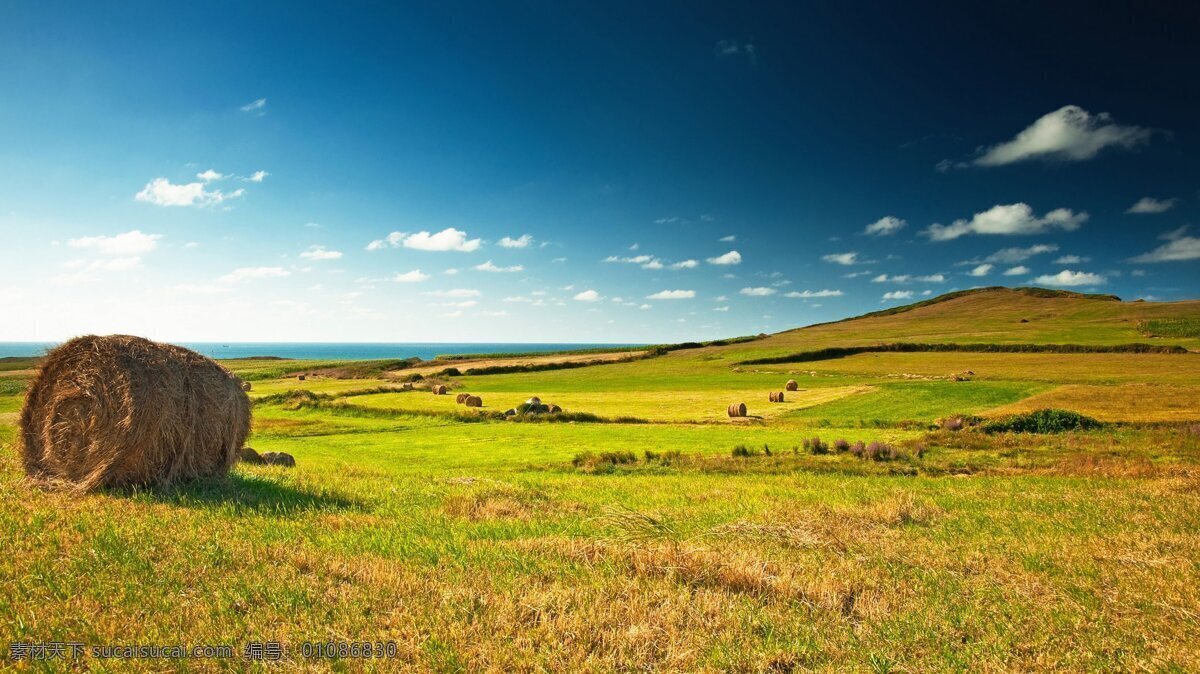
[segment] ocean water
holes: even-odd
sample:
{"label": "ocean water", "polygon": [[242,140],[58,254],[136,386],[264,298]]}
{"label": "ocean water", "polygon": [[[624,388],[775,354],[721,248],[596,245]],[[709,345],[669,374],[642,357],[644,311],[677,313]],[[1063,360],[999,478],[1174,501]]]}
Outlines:
{"label": "ocean water", "polygon": [[[227,343],[179,342],[180,345],[216,359],[270,356],[294,359],[398,359],[416,357],[427,360],[439,355],[454,354],[480,354],[542,352],[600,348],[621,348],[639,346],[630,344],[522,343],[308,343],[301,342],[255,343],[231,342]],[[45,342],[0,342],[0,357],[24,357],[41,355],[56,344]]]}

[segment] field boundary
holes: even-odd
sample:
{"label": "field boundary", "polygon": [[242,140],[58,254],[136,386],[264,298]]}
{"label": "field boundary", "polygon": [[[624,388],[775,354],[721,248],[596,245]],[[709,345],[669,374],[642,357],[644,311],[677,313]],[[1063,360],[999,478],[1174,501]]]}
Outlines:
{"label": "field boundary", "polygon": [[1111,345],[1053,344],[935,343],[892,343],[867,346],[845,347],[832,347],[782,356],[753,359],[741,361],[737,365],[760,365],[808,362],[838,359],[866,353],[970,352],[975,353],[1052,353],[1063,354],[1118,353],[1182,355],[1192,353],[1182,346],[1135,343]]}

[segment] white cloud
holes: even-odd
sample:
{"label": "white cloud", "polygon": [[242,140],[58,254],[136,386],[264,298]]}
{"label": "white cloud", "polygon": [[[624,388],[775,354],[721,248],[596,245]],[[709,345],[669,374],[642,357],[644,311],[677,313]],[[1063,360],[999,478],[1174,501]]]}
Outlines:
{"label": "white cloud", "polygon": [[443,252],[447,251],[470,252],[477,250],[481,244],[481,239],[468,239],[465,232],[450,227],[433,235],[426,231],[421,231],[403,238],[403,247],[419,250]]}
{"label": "white cloud", "polygon": [[739,251],[733,250],[716,257],[708,258],[707,262],[714,265],[736,265],[741,263],[742,257]]}
{"label": "white cloud", "polygon": [[407,234],[402,232],[392,231],[385,238],[371,241],[365,248],[369,251],[374,251],[386,248],[393,248],[400,247]]}
{"label": "white cloud", "polygon": [[247,180],[253,182],[260,183],[264,181],[265,177],[269,176],[271,174],[264,170],[260,170],[253,173]]}
{"label": "white cloud", "polygon": [[227,200],[244,196],[244,189],[239,189],[226,193],[216,189],[206,191],[204,182],[197,182],[182,184],[173,184],[168,179],[159,177],[154,179],[135,195],[135,200],[162,206],[205,206],[218,204]]}
{"label": "white cloud", "polygon": [[461,289],[440,290],[432,291],[427,294],[441,297],[452,298],[465,298],[478,297],[482,294],[479,290],[473,289]]}
{"label": "white cloud", "polygon": [[695,268],[699,266],[699,262],[693,259],[689,259],[670,264],[670,268],[675,270]]}
{"label": "white cloud", "polygon": [[577,301],[588,302],[596,302],[602,299],[601,295],[596,290],[589,289],[576,294],[573,299]]}
{"label": "white cloud", "polygon": [[507,236],[502,238],[498,241],[498,245],[505,248],[526,248],[533,242],[533,238],[530,234],[525,234],[515,239]]}
{"label": "white cloud", "polygon": [[979,166],[996,166],[1034,159],[1077,161],[1091,159],[1106,147],[1131,148],[1149,141],[1151,134],[1150,129],[1115,124],[1108,113],[1091,114],[1078,106],[1068,105],[1041,117],[1011,140],[988,148],[970,163]]}
{"label": "white cloud", "polygon": [[1091,273],[1064,270],[1054,275],[1043,275],[1033,279],[1033,283],[1042,285],[1068,287],[1094,285],[1104,284],[1106,280],[1104,276]]}
{"label": "white cloud", "polygon": [[154,234],[145,234],[138,230],[131,231],[113,236],[95,236],[72,239],[67,242],[69,247],[95,249],[99,254],[110,255],[133,256],[149,253],[155,250],[162,235]]}
{"label": "white cloud", "polygon": [[736,235],[728,235],[719,239],[719,242],[724,242],[728,243],[736,241]]}
{"label": "white cloud", "polygon": [[226,178],[227,176],[216,171],[210,168],[196,175],[196,177],[205,182],[210,182]]}
{"label": "white cloud", "polygon": [[748,296],[767,296],[774,295],[777,291],[776,289],[768,287],[746,287],[739,290],[740,294]]}
{"label": "white cloud", "polygon": [[653,300],[664,300],[687,299],[695,298],[696,294],[694,290],[663,290],[647,296],[646,299]]}
{"label": "white cloud", "polygon": [[419,269],[415,269],[410,271],[402,273],[398,273],[391,279],[396,282],[409,283],[422,282],[429,279],[430,275],[424,273]]}
{"label": "white cloud", "polygon": [[832,263],[848,266],[856,264],[859,262],[859,253],[851,251],[853,252],[849,252],[836,254],[830,254],[822,256],[822,260]]}
{"label": "white cloud", "polygon": [[864,231],[864,235],[885,236],[893,234],[908,225],[905,220],[889,215],[879,219],[875,222],[868,225]]}
{"label": "white cloud", "polygon": [[1024,203],[997,205],[985,211],[974,214],[971,220],[959,219],[949,225],[931,224],[923,233],[934,241],[949,241],[968,234],[993,235],[1025,235],[1040,234],[1052,230],[1075,231],[1089,218],[1086,212],[1075,213],[1071,209],[1061,208],[1050,211],[1040,218],[1036,217],[1031,207]]}
{"label": "white cloud", "polygon": [[838,297],[845,295],[841,290],[822,289],[818,291],[812,291],[808,290],[800,291],[790,291],[783,296],[790,298],[800,298],[804,299],[811,298]]}
{"label": "white cloud", "polygon": [[317,245],[313,245],[306,251],[299,254],[299,257],[315,261],[332,260],[343,258],[341,251],[329,250],[323,246]]}
{"label": "white cloud", "polygon": [[1158,237],[1168,242],[1153,250],[1130,259],[1129,262],[1142,263],[1151,263],[1173,261],[1180,261],[1200,259],[1200,237],[1186,236],[1187,226],[1184,226]]}
{"label": "white cloud", "polygon": [[1013,264],[1022,262],[1036,255],[1054,252],[1058,250],[1058,246],[1054,244],[1037,244],[1025,248],[1017,247],[1004,248],[990,255],[982,261],[987,262],[1007,264]]}
{"label": "white cloud", "polygon": [[502,267],[495,265],[490,259],[484,263],[475,266],[474,269],[482,271],[504,273],[515,272],[519,272],[523,270],[523,265],[517,265],[506,267]]}
{"label": "white cloud", "polygon": [[1156,214],[1165,212],[1171,209],[1178,202],[1178,198],[1173,198],[1161,200],[1151,197],[1143,197],[1127,210],[1126,213],[1131,214]]}
{"label": "white cloud", "polygon": [[984,263],[973,268],[968,274],[974,277],[982,277],[988,275],[994,267],[994,265],[988,263]]}
{"label": "white cloud", "polygon": [[459,273],[459,268],[448,268],[443,271],[443,274],[448,275],[455,275]]}
{"label": "white cloud", "polygon": [[142,267],[142,260],[140,256],[129,256],[95,260],[90,262],[81,259],[73,260],[63,264],[64,268],[75,270],[73,275],[56,277],[60,281],[81,281],[86,279],[88,273],[98,271],[126,271]]}
{"label": "white cloud", "polygon": [[1019,265],[1008,269],[1003,272],[1003,276],[1012,276],[1023,275],[1028,274],[1031,270],[1027,267],[1023,265]]}
{"label": "white cloud", "polygon": [[1054,260],[1054,264],[1070,265],[1071,264],[1078,264],[1090,261],[1090,258],[1076,255],[1064,255]]}
{"label": "white cloud", "polygon": [[264,267],[246,267],[238,268],[223,276],[218,280],[222,283],[235,283],[253,279],[284,277],[289,276],[291,273],[281,267]]}
{"label": "white cloud", "polygon": [[251,113],[265,114],[265,109],[267,102],[267,98],[260,98],[240,107],[241,111]]}
{"label": "white cloud", "polygon": [[911,299],[914,294],[912,291],[903,290],[905,291],[896,291],[888,292],[883,295],[883,300],[896,300]]}
{"label": "white cloud", "polygon": [[728,312],[730,308],[728,305],[724,305],[726,306],[716,307],[712,310],[715,312]]}

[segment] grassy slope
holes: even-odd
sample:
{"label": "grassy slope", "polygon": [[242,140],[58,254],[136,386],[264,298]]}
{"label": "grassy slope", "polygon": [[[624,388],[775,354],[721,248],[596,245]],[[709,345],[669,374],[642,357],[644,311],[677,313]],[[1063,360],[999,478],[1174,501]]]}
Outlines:
{"label": "grassy slope", "polygon": [[[1148,316],[1187,316],[1198,304],[1142,305],[985,292],[896,314],[793,331],[746,344],[681,351],[646,361],[549,372],[455,378],[456,389],[479,393],[493,410],[537,393],[580,411],[653,417],[653,425],[468,423],[422,412],[457,409],[452,397],[418,392],[354,396],[346,401],[395,413],[258,406],[251,443],[260,450],[293,452],[297,469],[240,467],[226,484],[189,486],[175,493],[71,497],[25,485],[13,443],[19,384],[0,392],[0,640],[241,644],[244,640],[395,639],[401,661],[374,665],[441,671],[496,669],[598,671],[621,669],[781,671],[796,667],[835,671],[1200,669],[1194,639],[1200,628],[1200,433],[1184,428],[1121,428],[1055,437],[933,433],[901,428],[894,422],[1018,406],[1042,399],[1093,405],[1109,418],[1154,414],[1183,419],[1200,382],[1196,356],[993,354],[878,354],[793,366],[737,368],[738,360],[830,346],[894,340],[1115,343],[1146,340],[1132,324]],[[891,464],[792,450],[810,436],[897,443],[910,457]],[[338,393],[377,386],[381,380],[276,380],[278,363],[249,361],[256,396],[296,388]],[[683,452],[675,463],[648,461],[593,472],[570,463],[581,452]],[[734,395],[769,413],[764,421],[733,425],[719,415]],[[765,398],[789,377],[802,381],[794,402],[772,407]],[[773,448],[772,457],[729,458],[735,444]],[[185,669],[187,663],[141,662],[137,669]],[[970,368],[975,381],[949,382],[945,375]],[[1164,340],[1195,348],[1196,339]]]}

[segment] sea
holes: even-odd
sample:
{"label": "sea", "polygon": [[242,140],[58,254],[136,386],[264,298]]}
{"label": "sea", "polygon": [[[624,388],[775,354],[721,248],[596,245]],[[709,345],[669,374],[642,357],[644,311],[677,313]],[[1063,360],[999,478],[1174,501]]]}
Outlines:
{"label": "sea", "polygon": [[[547,352],[587,349],[615,349],[643,346],[636,344],[574,343],[389,343],[323,342],[177,342],[182,346],[216,359],[225,359],[269,356],[292,359],[401,359],[415,357],[428,360],[440,355],[459,354],[480,354]],[[0,357],[29,357],[42,355],[57,344],[50,342],[0,342]]]}

